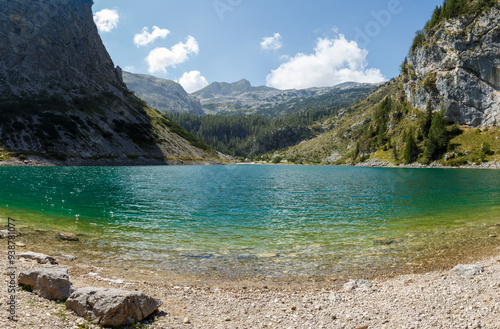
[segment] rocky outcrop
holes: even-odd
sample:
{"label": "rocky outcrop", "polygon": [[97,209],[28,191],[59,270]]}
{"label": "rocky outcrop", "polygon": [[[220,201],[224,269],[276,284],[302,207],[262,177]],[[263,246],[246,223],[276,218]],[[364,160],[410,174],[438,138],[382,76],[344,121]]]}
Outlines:
{"label": "rocky outcrop", "polygon": [[129,72],[123,72],[123,79],[129,89],[134,91],[135,95],[146,102],[155,109],[163,113],[171,112],[186,113],[197,115],[201,115],[205,114],[199,101],[191,98],[181,85],[176,82],[171,80],[167,80],[148,75],[128,73]]}
{"label": "rocky outcrop", "polygon": [[91,0],[0,0],[0,113],[0,151],[20,156],[28,161],[34,157],[42,157],[55,164],[86,165],[102,165],[162,164],[175,162],[179,158],[185,159],[208,160],[218,156],[200,149],[200,143],[177,125],[164,117],[130,92],[122,81],[122,71],[114,65],[101,40],[93,20]]}
{"label": "rocky outcrop", "polygon": [[66,268],[61,266],[51,265],[40,269],[21,272],[18,278],[18,282],[20,285],[27,286],[38,292],[41,297],[52,300],[64,301],[72,294],[74,290],[70,281],[69,280],[68,272]]}
{"label": "rocky outcrop", "polygon": [[142,293],[135,291],[126,291],[114,289],[86,287],[76,290],[69,298],[66,302],[66,308],[73,311],[78,315],[89,319],[96,324],[103,326],[110,326],[115,327],[129,325],[144,319],[158,309],[163,303],[161,300],[150,297]]}
{"label": "rocky outcrop", "polygon": [[487,126],[500,126],[500,5],[478,14],[469,14],[456,18],[443,21],[429,32],[423,45],[417,48],[410,55],[407,67],[407,73],[403,75],[404,89],[408,100],[414,107],[424,110],[429,99],[437,110],[444,105],[445,117],[449,121],[476,127]]}

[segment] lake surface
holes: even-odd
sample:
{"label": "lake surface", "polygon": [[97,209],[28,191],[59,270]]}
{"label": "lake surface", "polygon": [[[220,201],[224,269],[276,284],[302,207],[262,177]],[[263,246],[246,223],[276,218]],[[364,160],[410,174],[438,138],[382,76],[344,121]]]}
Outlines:
{"label": "lake surface", "polygon": [[[16,219],[27,245],[45,242],[45,252],[79,253],[81,257],[113,264],[125,264],[194,275],[213,274],[225,277],[249,276],[290,277],[330,276],[355,271],[370,271],[382,268],[404,266],[419,266],[439,258],[471,253],[471,246],[493,247],[500,244],[495,236],[500,233],[500,171],[484,170],[363,168],[323,166],[280,166],[237,165],[231,166],[97,167],[0,167],[0,224],[5,226],[8,215]],[[71,244],[54,242],[54,231],[70,231],[80,235],[80,242]]]}

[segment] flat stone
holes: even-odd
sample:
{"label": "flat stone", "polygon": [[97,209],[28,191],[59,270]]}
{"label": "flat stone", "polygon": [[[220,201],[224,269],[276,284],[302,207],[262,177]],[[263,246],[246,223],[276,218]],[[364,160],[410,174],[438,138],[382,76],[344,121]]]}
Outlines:
{"label": "flat stone", "polygon": [[76,260],[77,258],[77,256],[69,255],[58,255],[57,258],[61,260],[72,261]]}
{"label": "flat stone", "polygon": [[31,287],[33,290],[38,292],[41,297],[52,300],[64,301],[72,294],[74,290],[70,281],[69,280],[68,272],[65,267],[54,265],[50,265],[39,269],[21,272],[19,275],[18,282],[21,285]]}
{"label": "flat stone", "polygon": [[56,260],[52,257],[41,253],[37,253],[29,251],[29,252],[20,253],[18,256],[20,258],[35,260],[39,263],[42,264],[49,264],[56,265],[58,264]]}
{"label": "flat stone", "polygon": [[364,279],[359,279],[357,280],[351,280],[345,284],[343,285],[344,290],[350,291],[358,289],[368,289],[372,287],[372,282]]}
{"label": "flat stone", "polygon": [[481,266],[475,265],[463,265],[461,264],[456,266],[449,272],[461,276],[471,277],[479,274],[483,272],[484,270],[485,269]]}
{"label": "flat stone", "polygon": [[140,292],[103,288],[96,288],[89,287],[77,289],[66,301],[66,308],[75,312],[76,314],[85,318],[90,318],[91,321],[98,325],[115,327],[129,325],[143,320],[159,308],[164,303],[160,300],[146,295]]}
{"label": "flat stone", "polygon": [[79,241],[78,237],[73,233],[63,232],[58,232],[56,235],[57,238],[62,240],[69,241]]}

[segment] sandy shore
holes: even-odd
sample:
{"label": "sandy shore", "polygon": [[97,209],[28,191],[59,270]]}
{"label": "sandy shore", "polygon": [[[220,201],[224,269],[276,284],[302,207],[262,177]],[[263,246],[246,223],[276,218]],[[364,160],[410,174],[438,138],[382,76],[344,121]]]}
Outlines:
{"label": "sandy shore", "polygon": [[[494,253],[498,256],[478,260],[473,263],[484,267],[484,272],[471,277],[458,275],[447,270],[418,274],[399,275],[395,277],[374,279],[367,285],[352,289],[353,283],[341,286],[326,282],[318,285],[286,284],[269,286],[264,282],[221,284],[193,279],[175,282],[153,271],[143,271],[117,274],[113,269],[90,266],[74,261],[58,260],[69,269],[70,279],[76,288],[87,286],[106,287],[140,291],[163,300],[164,304],[156,315],[144,322],[142,328],[343,328],[347,329],[370,328],[500,328],[500,248]],[[4,273],[0,313],[0,328],[92,328],[93,326],[66,310],[64,305],[43,299],[34,294],[19,289],[16,294],[18,322],[9,322],[7,310],[7,256],[5,240],[0,240],[3,246],[0,250],[1,264]],[[44,266],[33,261],[18,259],[16,263],[17,271]]]}

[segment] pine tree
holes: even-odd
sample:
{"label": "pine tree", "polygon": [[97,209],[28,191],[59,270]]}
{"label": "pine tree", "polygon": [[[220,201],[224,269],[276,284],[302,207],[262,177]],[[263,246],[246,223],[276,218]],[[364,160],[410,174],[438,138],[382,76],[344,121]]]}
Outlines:
{"label": "pine tree", "polygon": [[446,151],[447,147],[449,141],[447,131],[445,125],[444,116],[442,112],[438,112],[440,113],[436,113],[432,119],[431,125],[428,137],[425,142],[426,150],[425,148],[424,156],[429,160],[436,160],[442,152]]}
{"label": "pine tree", "polygon": [[403,160],[405,164],[409,164],[415,162],[418,154],[418,148],[415,142],[413,135],[413,130],[411,130],[407,141],[403,157]]}

